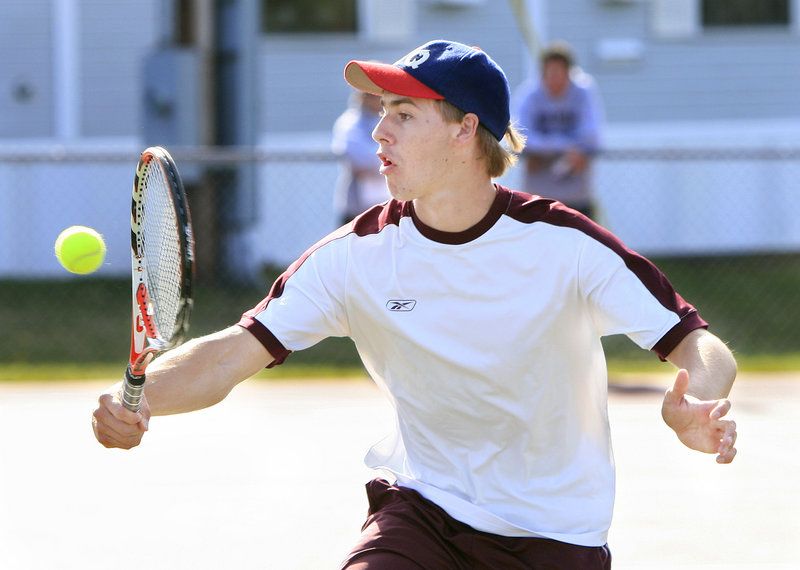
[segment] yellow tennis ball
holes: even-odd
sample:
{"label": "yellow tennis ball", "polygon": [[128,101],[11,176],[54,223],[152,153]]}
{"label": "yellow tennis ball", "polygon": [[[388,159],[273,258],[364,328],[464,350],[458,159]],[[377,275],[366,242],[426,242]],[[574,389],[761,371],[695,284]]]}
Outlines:
{"label": "yellow tennis ball", "polygon": [[55,255],[64,268],[73,273],[80,274],[92,273],[100,267],[104,260],[106,252],[106,246],[102,236],[92,228],[76,225],[63,230],[55,242]]}

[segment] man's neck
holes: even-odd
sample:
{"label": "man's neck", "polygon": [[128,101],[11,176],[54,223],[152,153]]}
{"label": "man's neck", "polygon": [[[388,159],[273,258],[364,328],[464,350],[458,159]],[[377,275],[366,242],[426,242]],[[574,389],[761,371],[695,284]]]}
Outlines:
{"label": "man's neck", "polygon": [[426,225],[437,230],[447,232],[459,232],[467,230],[482,220],[493,205],[498,190],[487,176],[486,179],[461,186],[440,189],[435,194],[414,200],[414,207],[417,217]]}

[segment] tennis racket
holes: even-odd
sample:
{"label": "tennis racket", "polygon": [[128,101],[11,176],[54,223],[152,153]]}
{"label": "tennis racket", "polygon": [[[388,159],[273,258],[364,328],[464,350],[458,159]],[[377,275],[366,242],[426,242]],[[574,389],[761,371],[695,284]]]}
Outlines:
{"label": "tennis racket", "polygon": [[146,366],[159,354],[182,343],[188,330],[190,313],[193,305],[192,286],[194,275],[194,245],[190,214],[182,182],[174,161],[166,149],[159,147],[149,147],[142,154],[137,166],[133,185],[131,213],[132,307],[132,336],[130,358],[123,383],[122,404],[132,411],[139,411],[144,391]]}
{"label": "tennis racket", "polygon": [[509,0],[510,4],[520,31],[529,53],[534,63],[537,64],[542,48],[542,44],[541,39],[537,31],[534,19],[531,17],[526,0]]}

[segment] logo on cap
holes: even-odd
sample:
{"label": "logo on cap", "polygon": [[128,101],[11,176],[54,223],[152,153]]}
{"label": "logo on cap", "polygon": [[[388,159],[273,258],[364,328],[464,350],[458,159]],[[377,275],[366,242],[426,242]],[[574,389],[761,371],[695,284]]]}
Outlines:
{"label": "logo on cap", "polygon": [[417,69],[420,65],[429,59],[430,55],[430,51],[426,49],[417,49],[406,56],[401,62],[402,65],[409,67],[413,69]]}

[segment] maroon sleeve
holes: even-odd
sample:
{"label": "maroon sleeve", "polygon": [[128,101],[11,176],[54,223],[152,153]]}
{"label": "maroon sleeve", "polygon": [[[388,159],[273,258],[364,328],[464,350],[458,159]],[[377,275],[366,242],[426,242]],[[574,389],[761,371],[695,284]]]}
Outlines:
{"label": "maroon sleeve", "polygon": [[[668,279],[650,260],[626,247],[619,238],[606,229],[579,213],[570,209],[555,201],[516,192],[512,194],[507,213],[519,221],[530,223],[538,221],[555,225],[574,228],[609,248],[621,257],[626,266],[664,307],[676,314],[680,321],[659,340],[651,350],[663,361],[688,333],[698,328],[707,328],[709,324],[700,317],[695,308],[678,294]],[[508,189],[501,187],[507,193]]]}
{"label": "maroon sleeve", "polygon": [[247,313],[245,313],[237,324],[247,330],[256,337],[269,352],[273,356],[274,360],[266,367],[268,368],[282,364],[292,351],[288,350],[272,333],[266,326]]}
{"label": "maroon sleeve", "polygon": [[666,361],[667,355],[674,350],[687,334],[696,329],[701,328],[708,328],[708,324],[700,317],[696,311],[692,311],[684,316],[681,321],[669,330],[651,349],[662,361]]}
{"label": "maroon sleeve", "polygon": [[274,282],[267,296],[263,299],[253,308],[242,315],[238,325],[247,330],[256,337],[275,359],[267,368],[282,364],[292,351],[286,348],[276,336],[260,321],[255,318],[273,300],[282,297],[287,282],[292,276],[316,250],[331,242],[345,237],[351,234],[363,236],[379,233],[386,225],[398,225],[401,218],[410,215],[410,203],[391,200],[384,204],[374,206],[354,219],[349,223],[336,230],[312,246],[299,258],[288,267]]}

